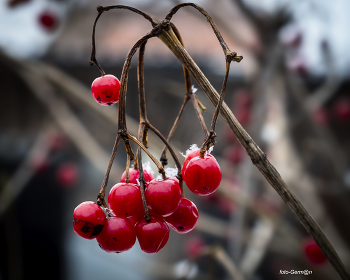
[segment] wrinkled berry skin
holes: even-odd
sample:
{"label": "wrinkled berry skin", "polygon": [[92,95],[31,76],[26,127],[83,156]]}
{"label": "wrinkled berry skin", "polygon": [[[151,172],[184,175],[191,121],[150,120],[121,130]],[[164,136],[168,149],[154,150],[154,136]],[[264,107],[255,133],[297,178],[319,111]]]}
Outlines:
{"label": "wrinkled berry skin", "polygon": [[110,209],[114,212],[116,216],[125,217],[132,216],[140,212],[143,207],[143,205],[140,188],[136,184],[130,183],[118,183],[112,187],[108,196],[108,202]]}
{"label": "wrinkled berry skin", "polygon": [[118,79],[115,76],[111,75],[105,75],[95,79],[92,84],[91,89],[92,94],[97,103],[98,103],[103,106],[108,106],[114,104],[115,104],[119,101],[120,83]]}
{"label": "wrinkled berry skin", "polygon": [[106,218],[105,214],[101,208],[95,203],[91,201],[87,201],[78,205],[75,209],[73,213],[73,230],[80,236],[86,239],[93,239],[99,235],[103,228],[106,222]]}
{"label": "wrinkled berry skin", "polygon": [[219,186],[221,181],[222,175],[219,165],[216,160],[213,156],[209,154],[205,154],[203,158],[201,158],[198,156],[191,159],[186,168],[185,173],[186,183],[189,189],[195,194],[203,196],[213,194]]}
{"label": "wrinkled berry skin", "polygon": [[191,201],[183,197],[180,203],[180,204],[174,213],[169,216],[164,218],[164,219],[170,227],[176,231],[176,232],[181,234],[190,232],[195,226],[198,219],[198,210],[195,204]]}
{"label": "wrinkled berry skin", "polygon": [[126,251],[132,248],[136,241],[136,234],[135,229],[133,225],[127,218],[117,217],[109,217],[104,228],[103,229],[96,239],[100,247],[105,251],[109,253],[118,253]]}
{"label": "wrinkled berry skin", "polygon": [[[137,183],[137,179],[139,179],[139,173],[138,169],[132,168],[130,168],[129,171],[130,183],[138,184]],[[153,174],[144,169],[143,171],[144,173],[144,177],[146,182],[149,182],[154,179]],[[126,171],[123,172],[125,173],[123,173],[120,181],[123,182],[125,182]]]}
{"label": "wrinkled berry skin", "polygon": [[180,203],[182,197],[181,194],[181,190],[178,182],[174,180],[169,179],[165,180],[161,179],[153,179],[148,185],[145,192],[145,196],[148,206],[149,210],[153,211],[156,214],[162,216],[168,216],[176,210]]}
{"label": "wrinkled berry skin", "polygon": [[170,230],[163,218],[156,216],[151,216],[151,221],[148,223],[143,219],[138,222],[135,227],[138,241],[142,250],[147,253],[156,253],[164,247],[167,242],[169,238],[169,234]]}

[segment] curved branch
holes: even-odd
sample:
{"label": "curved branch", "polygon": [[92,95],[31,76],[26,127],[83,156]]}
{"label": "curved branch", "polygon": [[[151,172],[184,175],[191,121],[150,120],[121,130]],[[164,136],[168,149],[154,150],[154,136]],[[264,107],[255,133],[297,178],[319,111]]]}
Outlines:
{"label": "curved branch", "polygon": [[194,8],[204,15],[211,26],[222,48],[225,55],[225,56],[229,54],[230,54],[234,56],[233,60],[237,62],[240,62],[243,58],[242,56],[238,56],[235,52],[231,52],[229,48],[223,38],[219,30],[209,14],[200,6],[196,4],[192,3],[181,3],[172,8],[165,18],[166,20],[170,21],[175,13],[181,8],[183,7],[190,6]]}

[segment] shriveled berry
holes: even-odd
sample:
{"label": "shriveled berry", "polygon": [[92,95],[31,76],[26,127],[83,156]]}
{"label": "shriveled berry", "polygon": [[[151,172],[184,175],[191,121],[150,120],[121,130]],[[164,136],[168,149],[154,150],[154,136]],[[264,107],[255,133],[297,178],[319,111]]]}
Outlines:
{"label": "shriveled berry", "polygon": [[116,103],[119,101],[120,83],[120,82],[115,76],[111,75],[105,75],[95,79],[92,84],[91,89],[92,94],[97,103],[98,103],[103,106],[108,106]]}
{"label": "shriveled berry", "polygon": [[75,209],[73,213],[73,228],[76,233],[82,237],[88,239],[92,239],[99,235],[103,228],[106,222],[106,218],[105,214],[101,208],[95,203],[91,201],[87,201],[78,205]]}
{"label": "shriveled berry", "polygon": [[130,183],[118,183],[112,187],[108,196],[108,202],[109,206],[115,214],[116,216],[127,217],[132,216],[138,213],[143,207],[141,193],[140,188],[136,184]]}
{"label": "shriveled berry", "polygon": [[174,180],[169,179],[165,180],[161,179],[153,179],[148,185],[145,192],[145,196],[149,209],[158,215],[163,216],[168,216],[174,212],[178,207],[180,203],[181,199],[181,190],[178,182]]}
{"label": "shriveled berry", "polygon": [[176,232],[181,233],[187,233],[191,231],[195,226],[198,219],[198,210],[195,204],[191,201],[183,197],[180,203],[180,204],[174,213],[169,216],[164,218],[165,220],[171,228],[173,228]]}
{"label": "shriveled berry", "polygon": [[96,239],[100,247],[105,251],[111,253],[118,253],[126,251],[132,248],[136,241],[136,234],[135,229],[132,223],[126,218],[119,217],[115,216],[116,217],[110,217],[108,218],[105,226],[98,237]]}
{"label": "shriveled berry", "polygon": [[[129,171],[130,183],[138,184],[137,183],[138,178],[139,180],[139,170],[134,168],[130,168]],[[148,182],[149,182],[154,179],[153,174],[145,169],[143,170],[145,181]],[[123,172],[125,173],[123,173],[120,181],[123,182],[125,182],[126,171]]]}
{"label": "shriveled berry", "polygon": [[203,158],[201,158],[198,156],[193,158],[188,164],[185,173],[186,183],[189,189],[194,193],[198,195],[207,195],[211,194],[216,191],[221,181],[222,175],[219,165],[216,160],[213,156],[209,154],[205,154]]}
{"label": "shriveled berry", "polygon": [[135,226],[136,232],[137,237],[141,248],[144,252],[149,253],[155,253],[164,247],[167,242],[169,238],[169,234],[170,230],[163,218],[156,216],[151,216],[151,220],[148,224],[144,219],[139,221]]}

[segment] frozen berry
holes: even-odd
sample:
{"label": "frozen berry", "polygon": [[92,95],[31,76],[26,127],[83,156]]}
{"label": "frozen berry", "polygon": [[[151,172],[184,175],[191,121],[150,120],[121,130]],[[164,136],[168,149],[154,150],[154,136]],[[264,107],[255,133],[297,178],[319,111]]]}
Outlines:
{"label": "frozen berry", "polygon": [[127,218],[117,217],[108,217],[106,224],[103,229],[99,235],[96,239],[100,247],[105,251],[111,253],[118,253],[126,251],[132,248],[136,241],[136,234],[135,229],[131,222]]}
{"label": "frozen berry", "polygon": [[[139,173],[138,169],[132,168],[130,168],[129,171],[130,183],[138,184],[137,183],[138,178],[139,180]],[[145,169],[143,170],[145,181],[148,182],[149,182],[154,179],[153,174]],[[123,173],[120,181],[123,182],[125,182],[126,171],[123,172],[125,173]]]}
{"label": "frozen berry", "polygon": [[170,231],[165,221],[161,217],[155,216],[151,216],[151,220],[149,223],[144,220],[140,220],[137,224],[135,228],[138,241],[142,250],[147,253],[155,253],[164,247],[168,240]]}
{"label": "frozen berry", "polygon": [[198,195],[207,195],[211,194],[216,191],[221,181],[222,176],[221,172],[220,167],[216,160],[213,156],[209,154],[205,154],[203,158],[198,157],[200,156],[195,157],[189,162],[185,171],[186,184],[190,190],[194,193]]}
{"label": "frozen berry", "polygon": [[109,206],[116,216],[128,217],[137,214],[143,207],[141,193],[140,188],[136,184],[128,183],[118,183],[112,187],[108,196],[108,202]]}
{"label": "frozen berry", "polygon": [[180,203],[181,199],[181,190],[178,182],[170,179],[165,180],[161,179],[153,179],[148,185],[145,192],[145,196],[149,209],[158,215],[163,216],[167,216],[171,214],[176,210]]}
{"label": "frozen berry", "polygon": [[180,203],[180,204],[174,213],[164,219],[168,224],[169,226],[179,233],[187,233],[191,231],[195,226],[198,219],[198,210],[195,204],[191,201],[183,197]]}
{"label": "frozen berry", "polygon": [[91,201],[87,201],[80,204],[76,207],[73,213],[73,228],[76,233],[82,237],[88,239],[92,239],[99,235],[103,228],[106,222],[106,218],[105,214],[101,208],[95,203]]}
{"label": "frozen berry", "polygon": [[95,100],[101,105],[105,106],[114,104],[118,102],[119,100],[120,83],[119,81],[115,76],[111,75],[105,75],[100,77],[99,77],[94,80],[91,87],[92,94]]}
{"label": "frozen berry", "polygon": [[200,150],[199,148],[192,150],[187,156],[184,163],[182,167],[182,178],[186,183],[185,175],[185,171],[190,160],[195,157],[198,156],[199,156]]}

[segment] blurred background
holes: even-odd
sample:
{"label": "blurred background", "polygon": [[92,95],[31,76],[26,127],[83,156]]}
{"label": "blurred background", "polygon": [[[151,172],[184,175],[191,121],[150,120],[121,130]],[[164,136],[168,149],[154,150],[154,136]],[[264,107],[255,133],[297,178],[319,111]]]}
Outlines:
{"label": "blurred background", "polygon": [[[1,83],[0,122],[0,280],[43,279],[211,279],[339,279],[335,271],[314,246],[312,240],[294,215],[254,166],[223,119],[219,117],[217,128],[217,143],[213,152],[223,171],[222,183],[216,193],[207,197],[196,197],[185,187],[185,196],[194,201],[200,212],[196,228],[188,234],[180,235],[171,230],[169,241],[159,253],[151,255],[142,252],[137,243],[130,251],[120,254],[109,254],[101,250],[95,240],[83,240],[72,230],[72,214],[75,207],[85,200],[96,201],[117,132],[117,106],[103,107],[96,103],[91,96],[90,85],[101,73],[89,64],[92,28],[97,13],[95,6],[121,4],[133,6],[162,19],[172,7],[182,1],[131,0],[127,1],[108,0],[1,0],[0,5],[0,79]],[[244,56],[242,63],[232,63],[225,99],[239,121],[263,150],[291,189],[322,228],[346,266],[350,270],[350,202],[349,136],[350,126],[350,39],[347,33],[350,26],[350,2],[343,0],[200,0],[194,1],[206,9],[218,26],[230,49]],[[182,66],[160,40],[154,38],[146,45],[145,66],[146,99],[149,119],[164,135],[168,134],[185,96]],[[103,14],[96,28],[97,58],[105,72],[119,77],[128,51],[139,38],[151,30],[151,25],[142,17],[129,11],[113,10]],[[220,45],[205,18],[193,8],[187,7],[180,10],[172,19],[182,36],[187,50],[219,93],[225,72],[225,60]],[[203,134],[193,109],[190,104],[186,109],[171,143],[183,164],[184,154],[191,144],[202,145]],[[128,132],[136,136],[138,127],[137,58],[136,54],[129,75],[127,105]],[[112,170],[107,192],[118,181],[125,168],[126,154],[121,143]],[[214,107],[199,88],[196,95],[207,109],[203,116],[209,128]],[[159,159],[163,144],[150,134],[149,150]],[[281,270],[312,271],[311,275],[282,275]],[[168,167],[176,166],[170,159]]]}

